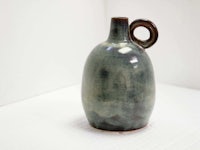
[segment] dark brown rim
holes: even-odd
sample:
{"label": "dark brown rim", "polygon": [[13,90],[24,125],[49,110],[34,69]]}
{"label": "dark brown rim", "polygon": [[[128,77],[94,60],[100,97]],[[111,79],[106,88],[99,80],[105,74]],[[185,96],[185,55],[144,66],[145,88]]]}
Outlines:
{"label": "dark brown rim", "polygon": [[126,20],[129,18],[125,17],[114,17],[112,19],[116,20],[114,19],[119,20],[117,19],[121,20],[125,19]]}

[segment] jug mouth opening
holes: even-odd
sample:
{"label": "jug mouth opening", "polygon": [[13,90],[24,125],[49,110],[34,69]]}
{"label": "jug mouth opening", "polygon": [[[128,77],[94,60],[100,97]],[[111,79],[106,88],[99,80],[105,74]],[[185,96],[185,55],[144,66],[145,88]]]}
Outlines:
{"label": "jug mouth opening", "polygon": [[126,17],[113,17],[112,20],[124,20],[124,21],[129,19]]}

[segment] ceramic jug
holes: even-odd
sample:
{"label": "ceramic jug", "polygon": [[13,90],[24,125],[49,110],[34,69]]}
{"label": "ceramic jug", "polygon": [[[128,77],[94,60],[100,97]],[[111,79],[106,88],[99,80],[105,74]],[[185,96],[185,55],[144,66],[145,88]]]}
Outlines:
{"label": "ceramic jug", "polygon": [[[141,19],[133,21],[129,27],[128,18],[124,17],[111,18],[111,25],[108,39],[95,47],[88,57],[85,65],[82,80],[82,103],[89,123],[94,127],[100,129],[116,131],[122,131],[138,129],[146,126],[153,109],[155,98],[155,85],[153,68],[150,59],[145,51],[145,49],[153,45],[157,41],[158,33],[156,26],[150,21]],[[150,36],[148,40],[141,40],[134,36],[134,32],[135,28],[143,26],[149,30]]]}

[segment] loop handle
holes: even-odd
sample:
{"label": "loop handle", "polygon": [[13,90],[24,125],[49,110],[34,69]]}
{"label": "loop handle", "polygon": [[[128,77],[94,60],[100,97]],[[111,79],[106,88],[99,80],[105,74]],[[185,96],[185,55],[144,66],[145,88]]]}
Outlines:
{"label": "loop handle", "polygon": [[[158,35],[158,31],[156,27],[152,22],[148,20],[139,19],[134,21],[130,24],[130,36],[132,40],[133,41],[135,42],[144,48],[146,48],[150,47],[157,41]],[[150,35],[149,39],[145,40],[141,40],[135,37],[134,32],[134,31],[137,27],[141,27],[140,26],[144,27],[148,29],[150,33]]]}

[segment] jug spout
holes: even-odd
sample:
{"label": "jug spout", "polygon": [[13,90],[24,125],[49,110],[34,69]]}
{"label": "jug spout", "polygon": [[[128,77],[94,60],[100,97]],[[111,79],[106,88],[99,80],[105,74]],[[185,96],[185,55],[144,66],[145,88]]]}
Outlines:
{"label": "jug spout", "polygon": [[110,31],[108,39],[109,42],[126,42],[130,40],[129,35],[129,29],[128,18],[124,17],[116,17],[111,19]]}

